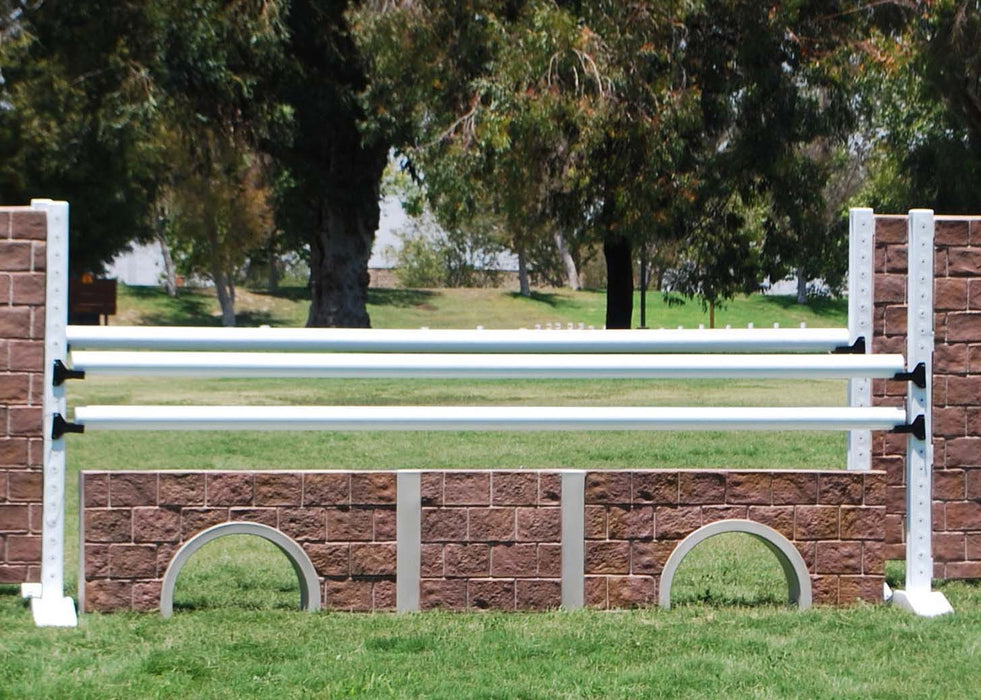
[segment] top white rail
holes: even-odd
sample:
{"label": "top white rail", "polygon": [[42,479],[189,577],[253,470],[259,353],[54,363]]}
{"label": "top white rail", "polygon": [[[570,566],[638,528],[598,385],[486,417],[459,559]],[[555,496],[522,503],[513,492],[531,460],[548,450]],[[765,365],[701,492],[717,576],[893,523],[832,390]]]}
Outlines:
{"label": "top white rail", "polygon": [[847,328],[749,329],[582,330],[508,330],[245,328],[67,326],[67,339],[71,349],[191,350],[347,352],[513,353],[637,353],[814,352],[830,351],[851,343]]}

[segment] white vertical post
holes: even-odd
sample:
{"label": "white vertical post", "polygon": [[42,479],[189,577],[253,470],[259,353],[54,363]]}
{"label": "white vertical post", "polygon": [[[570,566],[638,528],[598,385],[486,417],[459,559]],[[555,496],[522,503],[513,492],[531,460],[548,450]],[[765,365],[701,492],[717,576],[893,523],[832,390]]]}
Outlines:
{"label": "white vertical post", "polygon": [[932,474],[933,460],[931,403],[932,381],[932,361],[934,346],[933,313],[934,218],[932,210],[910,210],[908,218],[908,284],[907,293],[908,315],[907,366],[911,373],[922,363],[924,370],[920,387],[915,379],[909,382],[907,397],[907,423],[914,425],[922,419],[922,429],[915,429],[907,437],[906,586],[906,591],[896,591],[893,599],[896,604],[921,616],[935,616],[952,612],[952,608],[942,593],[930,591],[933,572],[932,543]]}
{"label": "white vertical post", "polygon": [[421,546],[421,472],[405,470],[397,472],[397,529],[396,610],[400,612],[418,611],[420,606]]}
{"label": "white vertical post", "polygon": [[562,606],[569,610],[582,608],[584,604],[585,568],[584,556],[585,544],[585,516],[584,512],[585,486],[585,471],[566,471],[561,474],[561,561],[562,567],[561,598]]}
{"label": "white vertical post", "polygon": [[[873,312],[874,226],[874,211],[867,208],[851,208],[849,213],[848,337],[853,344],[859,338],[865,338],[865,353],[871,353]],[[867,430],[854,430],[848,432],[847,466],[848,470],[869,470],[871,466],[871,433]],[[867,378],[853,378],[848,380],[848,406],[853,407],[867,407],[871,405],[871,380]]]}
{"label": "white vertical post", "polygon": [[77,626],[77,617],[73,600],[64,594],[65,441],[63,436],[55,440],[52,435],[53,415],[65,415],[66,405],[64,386],[54,386],[53,371],[55,360],[65,361],[67,353],[66,331],[68,316],[68,243],[69,207],[67,202],[56,202],[45,198],[31,201],[32,207],[46,212],[47,222],[46,253],[46,292],[42,426],[43,430],[43,485],[41,582],[39,595],[36,587],[26,587],[23,593],[31,598],[33,616],[37,626]]}

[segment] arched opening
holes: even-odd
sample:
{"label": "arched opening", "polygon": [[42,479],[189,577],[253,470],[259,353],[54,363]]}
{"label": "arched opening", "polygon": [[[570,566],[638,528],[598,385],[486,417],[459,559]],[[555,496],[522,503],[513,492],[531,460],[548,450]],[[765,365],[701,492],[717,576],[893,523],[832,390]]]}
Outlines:
{"label": "arched opening", "polygon": [[[197,534],[185,543],[170,562],[163,580],[160,603],[162,617],[171,617],[175,604],[175,591],[179,577],[189,587],[176,607],[190,609],[205,607],[232,605],[243,607],[279,607],[299,595],[301,610],[319,610],[321,601],[319,578],[310,559],[297,543],[276,529],[257,523],[234,522],[219,524]],[[194,557],[203,547],[207,550],[202,556]],[[282,554],[286,557],[290,569],[283,565]],[[228,537],[241,534],[247,537]]]}
{"label": "arched opening", "polygon": [[[705,526],[686,537],[673,551],[663,569],[659,589],[659,606],[670,609],[673,595],[677,600],[688,602],[702,601],[723,604],[763,604],[780,602],[779,591],[786,591],[786,600],[803,610],[810,607],[812,599],[810,578],[805,562],[794,545],[777,531],[762,524],[744,520],[723,520]],[[679,566],[686,560],[685,572],[678,577]]]}

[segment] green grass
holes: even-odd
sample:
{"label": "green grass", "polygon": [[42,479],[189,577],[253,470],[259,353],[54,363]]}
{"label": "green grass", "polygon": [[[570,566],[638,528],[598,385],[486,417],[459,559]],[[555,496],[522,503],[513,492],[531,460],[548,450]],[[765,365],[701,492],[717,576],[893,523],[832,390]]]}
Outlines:
{"label": "green grass", "polygon": [[[431,290],[371,288],[369,292],[368,312],[375,328],[472,328],[479,325],[489,328],[533,327],[537,325],[579,323],[602,328],[605,316],[605,293],[600,291],[536,290],[529,299],[501,289],[451,289]],[[110,320],[113,325],[220,325],[220,315],[213,289],[182,289],[176,299],[170,299],[157,288],[119,286],[119,313]],[[790,297],[753,295],[739,297],[716,312],[716,326],[744,327],[751,322],[760,328],[777,323],[784,327],[798,327],[802,322],[811,327],[844,326],[847,314],[847,301],[819,298],[802,307]],[[310,302],[309,291],[301,287],[285,287],[272,292],[263,290],[238,290],[237,323],[244,326],[301,326],[305,324]],[[708,314],[697,301],[668,306],[658,293],[648,293],[647,327],[708,326]],[[639,292],[634,301],[634,325],[639,324]]]}
{"label": "green grass", "polygon": [[[306,614],[295,611],[299,596],[296,577],[284,555],[259,538],[236,535],[210,544],[189,561],[178,582],[173,619],[137,614],[86,615],[76,630],[36,629],[13,586],[0,587],[0,698],[264,697],[599,698],[674,697],[976,697],[981,686],[981,585],[960,582],[942,585],[957,614],[936,620],[918,619],[886,606],[800,612],[785,607],[786,585],[774,556],[749,536],[727,534],[702,543],[684,561],[674,581],[672,610],[527,614]],[[341,434],[89,433],[69,443],[68,587],[75,583],[76,473],[82,469],[213,468],[577,467],[582,468],[679,467],[842,467],[845,439],[838,433],[510,434],[436,433]],[[70,384],[71,403],[435,404],[678,405],[843,403],[842,382],[439,382],[232,380],[204,382],[101,378]],[[496,290],[372,290],[371,315],[377,327],[500,327],[554,323],[602,324],[602,295],[588,292],[539,294],[529,300]],[[203,292],[187,292],[171,301],[155,290],[122,289],[118,322],[216,325],[214,298]],[[783,298],[739,299],[718,316],[720,324],[844,326],[843,305],[833,301],[803,312]],[[242,324],[302,325],[308,302],[302,289],[274,294],[242,293]],[[691,327],[705,322],[698,304],[659,309],[657,325]],[[902,567],[889,566],[891,584],[899,584]]]}
{"label": "green grass", "polygon": [[[204,697],[209,698],[272,697],[536,698],[739,697],[841,698],[976,697],[981,677],[977,662],[981,644],[981,593],[977,585],[951,584],[943,587],[958,613],[938,620],[917,619],[887,606],[796,612],[768,603],[754,607],[681,605],[672,609],[601,613],[372,615],[292,612],[282,609],[275,598],[262,604],[208,606],[182,578],[179,600],[196,602],[197,608],[168,620],[139,614],[88,615],[77,630],[36,630],[11,589],[0,597],[0,696],[58,698]],[[224,580],[239,601],[244,593]]]}

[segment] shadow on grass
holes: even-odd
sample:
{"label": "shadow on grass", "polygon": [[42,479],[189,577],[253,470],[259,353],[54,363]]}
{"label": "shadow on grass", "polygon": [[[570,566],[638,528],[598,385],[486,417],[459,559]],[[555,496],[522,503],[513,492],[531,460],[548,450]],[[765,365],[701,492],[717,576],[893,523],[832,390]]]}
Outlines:
{"label": "shadow on grass", "polygon": [[817,316],[839,316],[847,313],[847,299],[840,298],[834,299],[827,297],[810,297],[806,305],[799,305],[794,296],[787,295],[761,296],[760,297],[763,304],[786,311],[793,311],[808,310]]}
{"label": "shadow on grass", "polygon": [[512,299],[523,300],[528,300],[544,304],[554,309],[575,307],[576,305],[572,300],[556,293],[536,291],[532,291],[529,297],[524,297],[518,292],[510,292],[506,295]]}
{"label": "shadow on grass", "polygon": [[273,290],[263,288],[255,289],[250,288],[249,291],[253,294],[259,296],[266,296],[274,298],[292,301],[311,301],[311,292],[309,286],[281,286]]}
{"label": "shadow on grass", "polygon": [[377,306],[389,306],[397,308],[408,308],[424,306],[432,306],[432,302],[442,295],[439,291],[430,290],[393,288],[368,288],[368,303]]}

